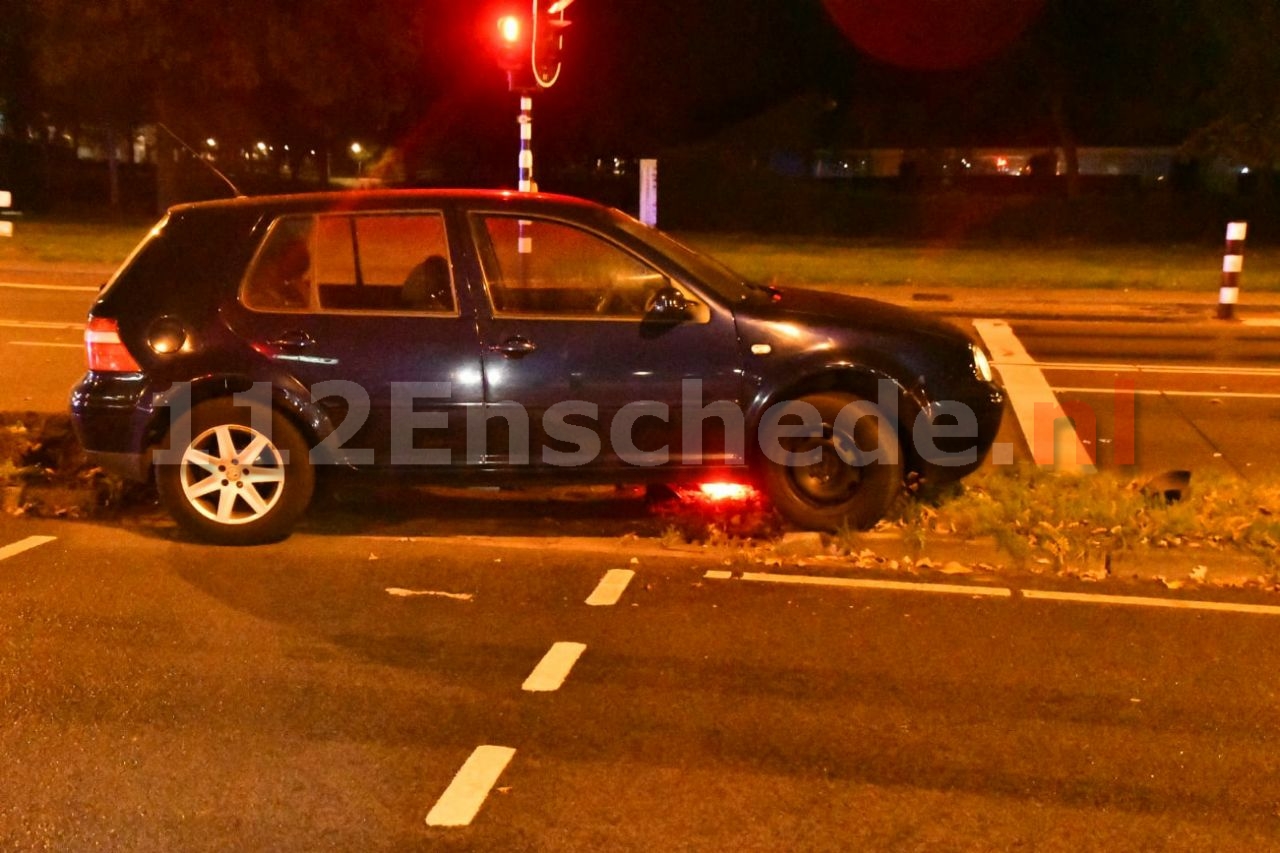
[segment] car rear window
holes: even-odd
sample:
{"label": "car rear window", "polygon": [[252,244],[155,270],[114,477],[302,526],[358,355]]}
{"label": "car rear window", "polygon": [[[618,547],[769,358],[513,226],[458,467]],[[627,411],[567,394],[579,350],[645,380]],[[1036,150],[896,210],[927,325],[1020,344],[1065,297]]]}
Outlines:
{"label": "car rear window", "polygon": [[127,258],[117,269],[103,288],[101,296],[105,298],[113,291],[119,288],[121,281],[132,278],[143,278],[153,275],[168,264],[168,255],[163,237],[170,218],[166,216],[159,221],[135,247]]}

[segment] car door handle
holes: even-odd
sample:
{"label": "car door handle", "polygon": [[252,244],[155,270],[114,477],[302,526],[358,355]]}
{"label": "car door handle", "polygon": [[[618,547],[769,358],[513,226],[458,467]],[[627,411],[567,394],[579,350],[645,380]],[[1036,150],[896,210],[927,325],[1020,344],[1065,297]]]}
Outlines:
{"label": "car door handle", "polygon": [[509,358],[519,358],[534,352],[538,347],[531,341],[519,335],[508,339],[500,344],[492,345],[488,348],[491,352],[500,353]]}
{"label": "car door handle", "polygon": [[307,349],[315,344],[314,339],[306,332],[300,330],[288,331],[268,342],[268,346],[280,350],[292,350]]}

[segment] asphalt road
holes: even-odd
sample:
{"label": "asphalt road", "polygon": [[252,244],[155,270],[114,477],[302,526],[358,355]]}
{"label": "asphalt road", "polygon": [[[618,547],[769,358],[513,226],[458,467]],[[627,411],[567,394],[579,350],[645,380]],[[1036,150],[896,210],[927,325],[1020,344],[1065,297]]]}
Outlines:
{"label": "asphalt road", "polygon": [[[11,849],[90,850],[1252,850],[1272,848],[1280,834],[1280,687],[1274,641],[1280,615],[1166,609],[1029,598],[1045,582],[1013,577],[955,592],[833,588],[754,582],[738,567],[627,548],[589,552],[515,539],[504,542],[303,533],[269,548],[210,550],[179,541],[166,525],[115,526],[0,519],[0,844]],[[1235,602],[1267,601],[1237,592]]]}
{"label": "asphalt road", "polygon": [[76,273],[13,270],[0,272],[0,361],[3,380],[0,384],[0,411],[65,412],[69,390],[83,372],[85,364],[83,337],[85,318],[104,277],[100,272]]}
{"label": "asphalt road", "polygon": [[1074,322],[1030,320],[1012,322],[1064,410],[1074,415],[1087,448],[1102,468],[1123,467],[1152,472],[1179,468],[1205,472],[1220,470],[1248,477],[1274,471],[1280,413],[1280,329],[1215,323]]}
{"label": "asphalt road", "polygon": [[[1258,850],[1280,839],[1280,761],[1275,599],[1242,591],[1213,593],[1231,609],[1172,609],[1133,600],[1153,592],[1114,580],[1102,588],[1013,575],[966,587],[855,588],[787,583],[805,569],[728,564],[657,549],[665,522],[635,496],[533,503],[519,494],[461,495],[381,495],[342,490],[285,543],[252,549],[209,549],[182,541],[158,515],[95,524],[0,518],[0,847],[17,849],[252,850]],[[1033,456],[1038,441],[1014,410],[1049,401],[1073,415],[1077,440],[1105,467],[1180,468],[1273,472],[1280,389],[1275,331],[1190,323],[1061,322],[1022,315],[977,330],[1003,337],[997,359],[1015,398],[1000,439],[1012,459]],[[70,277],[0,284],[0,411],[60,409],[81,368],[80,331],[95,281]]]}

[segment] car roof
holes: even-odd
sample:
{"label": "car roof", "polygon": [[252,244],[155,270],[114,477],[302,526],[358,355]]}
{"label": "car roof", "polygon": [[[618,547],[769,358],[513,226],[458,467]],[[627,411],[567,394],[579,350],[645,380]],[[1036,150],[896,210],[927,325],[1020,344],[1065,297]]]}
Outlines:
{"label": "car roof", "polygon": [[243,196],[232,198],[179,204],[170,208],[169,213],[179,215],[206,211],[283,213],[383,209],[411,209],[429,205],[499,206],[581,213],[603,211],[603,207],[597,203],[571,196],[545,193],[522,193],[506,190],[462,189],[360,189],[354,190],[276,195]]}

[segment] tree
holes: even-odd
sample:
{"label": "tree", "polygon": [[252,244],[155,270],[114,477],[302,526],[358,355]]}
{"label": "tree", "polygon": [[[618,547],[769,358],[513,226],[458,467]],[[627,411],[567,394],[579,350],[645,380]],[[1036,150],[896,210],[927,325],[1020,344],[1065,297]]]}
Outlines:
{"label": "tree", "polygon": [[[216,138],[249,142],[266,134],[298,148],[320,148],[355,127],[381,130],[406,103],[416,71],[414,51],[418,4],[405,0],[368,4],[352,0],[103,0],[88,5],[74,0],[42,0],[35,8],[35,66],[51,102],[72,116],[119,128],[143,122],[160,122],[184,139]],[[167,135],[158,136],[158,200],[162,208],[178,199],[176,153]]]}
{"label": "tree", "polygon": [[[1233,0],[1229,3],[1205,2],[1206,34],[1215,49],[1212,81],[1202,99],[1206,117],[1188,137],[1185,149],[1198,156],[1221,157],[1264,174],[1272,173],[1280,161],[1280,51],[1276,51],[1276,40],[1280,35],[1280,7],[1272,0]],[[1266,187],[1269,182],[1264,180],[1259,186]]]}

